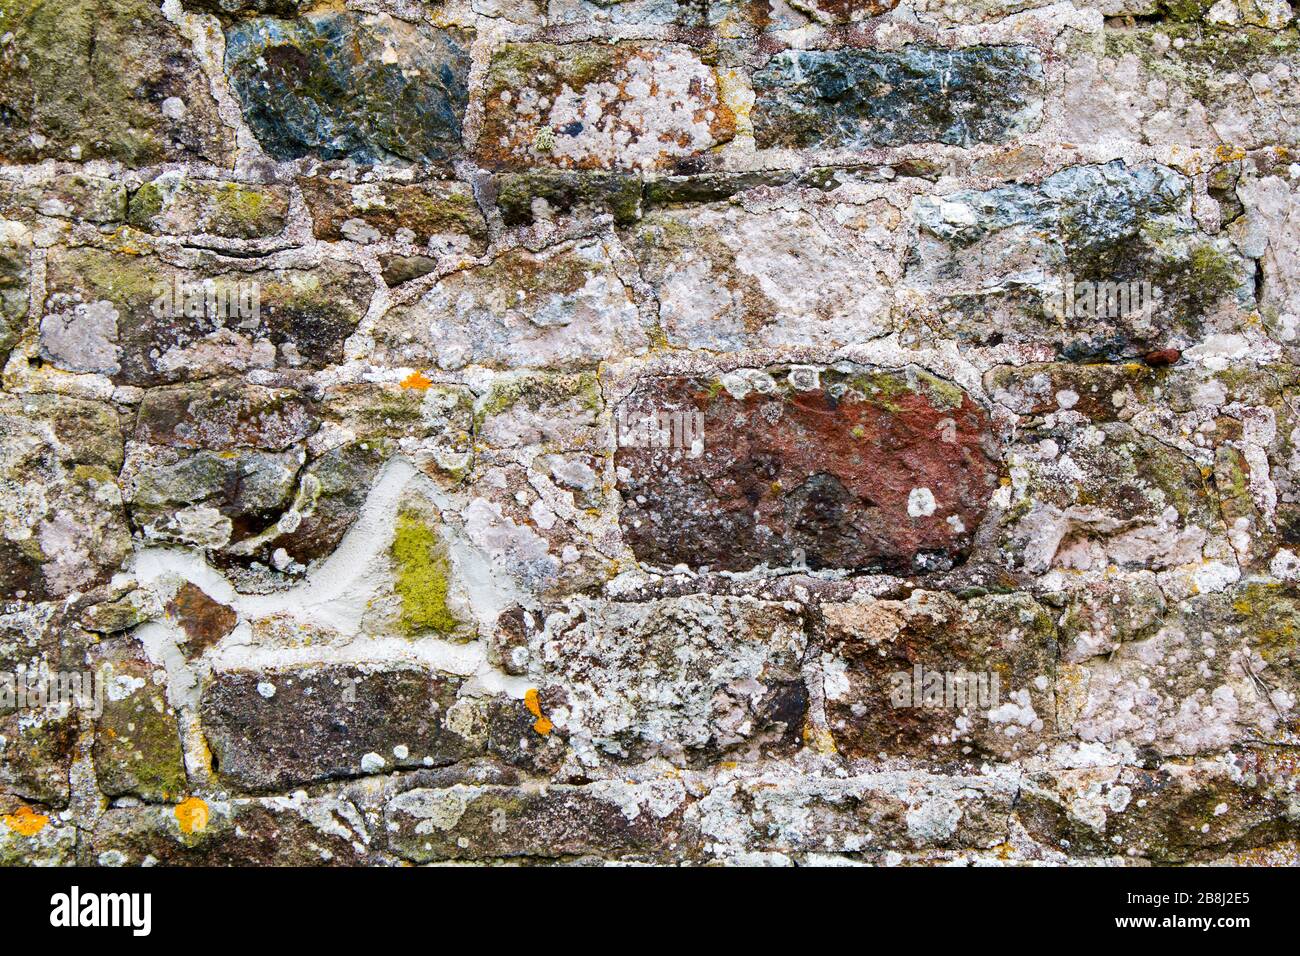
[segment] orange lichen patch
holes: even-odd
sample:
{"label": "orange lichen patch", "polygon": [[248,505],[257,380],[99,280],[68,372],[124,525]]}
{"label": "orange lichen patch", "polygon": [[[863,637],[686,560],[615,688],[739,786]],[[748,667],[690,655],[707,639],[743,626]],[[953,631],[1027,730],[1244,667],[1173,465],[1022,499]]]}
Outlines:
{"label": "orange lichen patch", "polygon": [[207,826],[210,814],[207,804],[201,799],[197,797],[190,797],[175,807],[174,812],[177,818],[182,833],[190,834],[203,831]]}
{"label": "orange lichen patch", "polygon": [[3,817],[3,821],[9,829],[23,836],[30,837],[38,833],[48,825],[50,817],[38,813],[28,806],[21,806],[12,814],[8,814]]}
{"label": "orange lichen patch", "polygon": [[426,376],[422,372],[416,371],[401,381],[399,386],[405,389],[413,389],[422,391],[426,390],[432,386],[433,382]]}
{"label": "orange lichen patch", "polygon": [[538,692],[535,688],[531,688],[526,693],[524,699],[525,704],[529,711],[536,717],[541,717],[542,713],[540,705]]}
{"label": "orange lichen patch", "polygon": [[534,687],[526,692],[524,700],[527,708],[537,719],[533,725],[533,729],[542,736],[548,735],[553,730],[553,724],[543,713],[541,709],[538,692]]}

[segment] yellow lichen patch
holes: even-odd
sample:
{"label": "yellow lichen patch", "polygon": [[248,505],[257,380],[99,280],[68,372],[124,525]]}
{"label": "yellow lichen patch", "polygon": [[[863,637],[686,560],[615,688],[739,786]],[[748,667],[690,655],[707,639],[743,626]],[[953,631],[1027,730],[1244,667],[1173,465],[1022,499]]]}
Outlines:
{"label": "yellow lichen patch", "polygon": [[400,382],[400,387],[407,389],[413,389],[421,391],[425,391],[431,387],[433,383],[429,378],[419,371],[415,371]]}
{"label": "yellow lichen patch", "polygon": [[210,814],[208,806],[201,798],[191,797],[177,805],[174,809],[181,831],[186,834],[199,833],[206,829]]}
{"label": "yellow lichen patch", "polygon": [[803,737],[806,746],[815,752],[824,755],[834,755],[838,753],[833,736],[828,728],[821,728],[808,725],[804,728]]}
{"label": "yellow lichen patch", "polygon": [[525,704],[532,715],[538,718],[533,725],[533,729],[539,734],[543,736],[549,735],[553,728],[552,722],[544,715],[541,709],[538,691],[534,688],[530,688],[526,693],[524,698]]}
{"label": "yellow lichen patch", "polygon": [[396,576],[394,587],[402,602],[400,624],[407,634],[430,630],[450,634],[456,629],[457,621],[447,605],[449,589],[450,560],[435,530],[417,512],[399,512],[392,551]]}
{"label": "yellow lichen patch", "polygon": [[38,833],[48,825],[50,817],[38,813],[28,806],[21,806],[12,814],[8,814],[3,817],[4,822],[9,829],[23,836],[30,837]]}

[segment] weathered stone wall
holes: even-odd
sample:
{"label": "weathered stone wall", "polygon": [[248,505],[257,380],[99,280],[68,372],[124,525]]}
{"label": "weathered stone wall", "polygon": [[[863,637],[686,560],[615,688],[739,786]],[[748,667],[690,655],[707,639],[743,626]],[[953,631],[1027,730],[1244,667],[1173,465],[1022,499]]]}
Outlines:
{"label": "weathered stone wall", "polygon": [[[1300,364],[1300,39],[1287,0],[972,0],[339,0],[0,0],[0,673],[0,862],[107,864],[531,862],[1294,862],[1300,833]],[[89,675],[93,692],[55,708],[21,693],[33,675]]]}

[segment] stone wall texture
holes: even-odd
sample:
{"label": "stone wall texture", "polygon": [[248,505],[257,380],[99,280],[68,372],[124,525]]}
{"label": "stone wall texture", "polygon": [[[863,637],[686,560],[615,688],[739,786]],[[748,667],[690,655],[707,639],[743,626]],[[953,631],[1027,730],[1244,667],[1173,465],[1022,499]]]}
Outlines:
{"label": "stone wall texture", "polygon": [[0,0],[0,863],[57,865],[402,864],[1279,864],[1300,862],[1300,38],[1289,0]]}

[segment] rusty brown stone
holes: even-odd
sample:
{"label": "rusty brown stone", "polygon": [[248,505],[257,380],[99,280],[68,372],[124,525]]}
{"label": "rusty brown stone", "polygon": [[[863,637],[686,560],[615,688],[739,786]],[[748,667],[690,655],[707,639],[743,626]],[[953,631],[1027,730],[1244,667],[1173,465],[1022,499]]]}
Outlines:
{"label": "rusty brown stone", "polygon": [[[912,367],[901,372],[864,369],[816,372],[778,369],[751,373],[748,395],[737,372],[723,381],[681,377],[647,378],[618,408],[616,425],[620,431],[616,463],[623,500],[621,523],[625,537],[640,560],[663,567],[680,564],[730,570],[806,563],[811,568],[851,568],[902,573],[950,568],[965,557],[998,477],[986,413],[960,388]],[[656,414],[662,427],[649,435],[636,424]],[[696,434],[673,435],[683,424],[690,433],[690,415],[698,415]],[[698,439],[693,449],[679,438]],[[677,443],[689,447],[645,447]]]}
{"label": "rusty brown stone", "polygon": [[193,658],[217,643],[234,629],[238,619],[235,610],[214,600],[194,584],[187,582],[178,591],[166,609],[169,616],[176,620],[187,636],[186,652]]}
{"label": "rusty brown stone", "polygon": [[1155,350],[1145,354],[1143,358],[1147,365],[1155,367],[1169,366],[1177,363],[1181,358],[1181,351],[1175,348],[1167,348],[1165,349]]}

